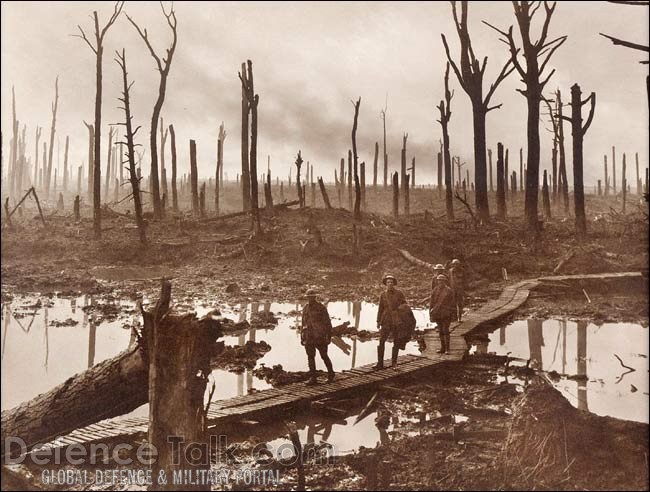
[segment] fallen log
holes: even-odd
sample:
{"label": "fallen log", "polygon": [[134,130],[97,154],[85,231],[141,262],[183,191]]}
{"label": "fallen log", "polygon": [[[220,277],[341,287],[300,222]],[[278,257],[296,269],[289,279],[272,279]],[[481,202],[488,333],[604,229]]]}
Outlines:
{"label": "fallen log", "polygon": [[[8,454],[13,457],[70,432],[78,428],[88,426],[100,421],[125,414],[148,402],[149,374],[148,347],[151,341],[152,320],[161,317],[169,311],[170,291],[164,288],[154,310],[150,312],[142,312],[144,320],[144,328],[137,335],[133,344],[126,350],[114,357],[98,364],[81,373],[69,378],[63,383],[49,391],[21,404],[13,409],[1,411],[1,456]],[[215,329],[221,326],[219,321],[213,321]]]}
{"label": "fallen log", "polygon": [[434,265],[430,263],[428,263],[413,256],[407,251],[402,249],[398,249],[398,250],[406,260],[410,262],[419,266],[421,266],[430,270],[434,270]]}
{"label": "fallen log", "polygon": [[[213,222],[217,222],[231,218],[247,215],[251,213],[251,209],[247,211],[244,211],[232,213],[204,219],[201,219],[200,222],[205,222],[209,223]],[[273,205],[273,211],[281,210],[294,205],[299,205],[298,199],[293,201],[285,202],[278,204]]]}
{"label": "fallen log", "polygon": [[38,445],[43,444],[78,428],[127,413],[147,402],[148,374],[147,366],[141,345],[137,343],[116,356],[92,367],[86,371],[71,377],[57,387],[14,408],[1,412],[1,436],[2,440],[0,453],[3,457],[7,454],[14,457]]}

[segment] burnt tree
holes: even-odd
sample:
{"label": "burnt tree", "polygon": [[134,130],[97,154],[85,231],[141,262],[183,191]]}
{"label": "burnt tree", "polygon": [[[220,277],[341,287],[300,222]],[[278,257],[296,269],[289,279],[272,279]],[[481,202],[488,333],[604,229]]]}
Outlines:
{"label": "burnt tree", "polygon": [[[95,109],[94,128],[93,175],[92,193],[93,201],[93,226],[95,239],[101,238],[101,150],[101,124],[102,84],[102,74],[103,44],[105,36],[108,30],[115,22],[121,13],[124,2],[119,0],[115,4],[113,13],[103,28],[100,29],[99,23],[99,19],[97,11],[93,11],[94,24],[95,44],[93,45],[88,38],[82,28],[78,26],[80,33],[78,37],[82,38],[96,55],[96,86]],[[49,147],[52,147],[53,138],[51,135],[51,143]],[[50,148],[50,161],[52,149]]]}
{"label": "burnt tree", "polygon": [[514,70],[512,57],[505,63],[496,79],[491,85],[484,98],[483,93],[483,80],[486,68],[488,57],[484,57],[482,63],[477,60],[472,46],[468,29],[468,1],[462,1],[460,19],[456,7],[456,1],[451,1],[452,12],[460,43],[460,68],[456,65],[451,56],[449,47],[445,35],[441,34],[447,57],[461,86],[471,100],[473,112],[474,149],[475,177],[475,202],[478,215],[481,221],[489,221],[489,210],[487,180],[486,149],[486,116],[489,111],[500,108],[501,104],[490,106],[490,101],[496,89],[503,80]]}
{"label": "burnt tree", "polygon": [[[577,83],[571,87],[571,118],[563,117],[571,122],[572,132],[574,197],[574,201],[576,232],[577,236],[581,238],[586,235],[586,221],[584,201],[583,160],[583,142],[585,134],[591,124],[593,119],[596,101],[596,96],[594,92],[584,101],[581,98],[581,89]],[[583,126],[582,113],[582,106],[590,102],[590,110],[586,121]]]}
{"label": "burnt tree", "polygon": [[543,174],[542,197],[544,213],[547,218],[550,219],[552,215],[551,214],[551,209],[548,183],[547,170],[543,170]]}
{"label": "burnt tree", "polygon": [[402,138],[403,142],[400,154],[401,158],[400,177],[401,182],[402,186],[402,200],[404,204],[404,211],[407,216],[408,214],[408,205],[406,197],[407,192],[406,183],[407,168],[406,163],[406,148],[408,133],[404,133]]}
{"label": "burnt tree", "polygon": [[383,171],[383,185],[385,190],[388,185],[388,160],[386,146],[386,123],[387,101],[385,108],[381,111],[380,115],[382,120],[383,126],[383,162],[384,166]]}
{"label": "burnt tree", "polygon": [[399,190],[398,173],[394,172],[392,176],[392,186],[393,202],[392,200],[393,208],[393,218],[397,218],[399,214]]}
{"label": "burnt tree", "polygon": [[196,144],[195,140],[191,139],[190,142],[190,171],[191,193],[192,213],[196,216],[200,216],[200,208],[198,192],[198,176],[196,154]]}
{"label": "burnt tree", "polygon": [[327,209],[331,209],[332,208],[325,186],[324,182],[322,177],[318,177],[318,182],[322,197],[325,205]]}
{"label": "burnt tree", "polygon": [[177,161],[176,146],[175,133],[173,125],[169,125],[170,141],[172,164],[172,175],[171,179],[172,195],[172,206],[174,211],[177,212],[178,210],[178,193],[176,181],[177,179]]}
{"label": "burnt tree", "polygon": [[[56,119],[58,104],[58,75],[55,81],[55,98],[51,108],[52,112],[52,119],[50,131],[50,139],[48,151],[48,160],[46,168],[45,166],[46,172],[44,177],[45,183],[45,190],[46,198],[50,197],[49,196],[52,171],[52,164],[53,156],[54,138],[56,130]],[[98,86],[101,90],[101,82],[98,82]],[[99,73],[99,80],[101,79],[101,73]],[[97,24],[97,19],[95,16],[95,21]],[[95,143],[97,146],[97,137]],[[97,125],[96,121],[95,128]],[[99,70],[101,70],[100,66]]]}
{"label": "burnt tree", "polygon": [[361,203],[361,191],[358,170],[358,159],[356,137],[356,133],[358,125],[358,120],[361,98],[359,97],[358,101],[353,102],[354,110],[354,116],[351,134],[353,158],[354,162],[354,184],[355,188],[354,211],[354,219],[358,221],[361,217],[360,213]]}
{"label": "burnt tree", "polygon": [[504,164],[503,145],[500,141],[497,145],[497,162],[496,166],[497,180],[497,218],[504,220],[506,217],[506,206],[505,173]]}
{"label": "burnt tree", "polygon": [[437,121],[441,124],[443,136],[443,145],[445,181],[445,188],[446,216],[448,220],[453,220],[454,216],[453,210],[452,175],[452,166],[449,145],[449,137],[448,126],[451,115],[450,103],[454,93],[449,91],[449,73],[450,65],[448,61],[446,68],[444,80],[445,84],[445,99],[440,101],[438,108],[440,112],[440,119]]}
{"label": "burnt tree", "polygon": [[375,148],[373,164],[373,190],[377,191],[376,190],[377,188],[377,184],[378,162],[378,153],[379,145],[377,141],[375,144]]}
{"label": "burnt tree", "polygon": [[300,208],[302,208],[305,206],[304,201],[304,194],[303,187],[301,183],[301,167],[304,161],[301,156],[301,152],[299,149],[296,159],[295,164],[297,169],[296,178],[296,186],[298,195],[298,199]]}
{"label": "burnt tree", "polygon": [[[249,144],[248,140],[249,132],[249,117],[250,107],[247,95],[247,75],[245,63],[242,63],[240,75],[242,80],[241,125],[241,177],[242,195],[243,211],[250,211],[251,201],[249,155]],[[289,185],[291,184],[289,180]]]}
{"label": "burnt tree", "polygon": [[[162,116],[160,119],[160,175],[162,186],[162,195],[169,197],[168,191],[167,174],[165,162],[165,146],[168,134],[168,128],[164,127],[164,122]],[[164,216],[164,206],[161,207]]]}
{"label": "burnt tree", "polygon": [[177,21],[172,2],[169,14],[165,9],[161,1],[161,9],[168,25],[172,32],[172,41],[170,47],[166,49],[166,55],[161,57],[156,53],[149,39],[146,27],[143,31],[132,18],[125,13],[126,17],[136,30],[144,42],[155,62],[158,71],[160,75],[160,79],[157,98],[152,112],[150,132],[150,146],[151,158],[150,177],[151,181],[150,186],[152,194],[154,217],[159,220],[162,216],[161,199],[159,182],[158,167],[157,140],[158,121],[165,98],[167,82],[171,64],[177,43]]}
{"label": "burnt tree", "polygon": [[[132,190],[132,195],[134,202],[134,208],[136,223],[138,229],[140,242],[144,244],[147,243],[145,222],[143,218],[140,185],[140,178],[137,174],[135,159],[135,136],[140,127],[133,129],[132,122],[133,117],[131,113],[130,104],[130,96],[129,91],[134,82],[128,83],[128,74],[124,48],[121,53],[116,52],[117,56],[116,60],[122,71],[122,77],[123,87],[122,98],[118,99],[124,104],[122,108],[125,113],[125,131],[126,145],[127,149],[126,154],[128,164],[129,178]],[[121,161],[120,165],[124,164]]]}
{"label": "burnt tree", "polygon": [[261,230],[258,202],[258,187],[257,164],[257,137],[258,115],[257,111],[259,100],[259,95],[255,94],[252,64],[252,60],[247,60],[247,69],[245,78],[241,72],[239,76],[242,86],[245,90],[247,100],[251,115],[250,122],[250,154],[249,158],[250,174],[250,189],[252,217],[252,228],[255,235],[260,234]]}
{"label": "burnt tree", "polygon": [[217,164],[215,176],[215,211],[218,216],[220,212],[220,207],[219,203],[220,199],[220,190],[223,186],[222,180],[223,174],[223,146],[227,134],[223,121],[219,127],[219,131],[217,145]]}
{"label": "burnt tree", "polygon": [[[555,68],[545,75],[544,71],[553,54],[566,40],[567,36],[561,36],[550,41],[547,40],[550,23],[557,4],[555,1],[551,6],[546,0],[542,3],[525,1],[513,1],[514,11],[522,41],[522,48],[517,48],[513,33],[513,26],[509,27],[508,31],[504,31],[487,24],[503,36],[502,40],[509,46],[511,59],[525,86],[524,90],[517,89],[526,97],[528,110],[527,125],[527,167],[525,191],[525,211],[526,223],[529,229],[537,230],[538,224],[539,167],[540,159],[540,139],[539,135],[540,103],[543,98],[542,94],[545,86],[555,71]],[[534,15],[543,4],[545,16],[539,37],[535,42],[531,35],[531,28]],[[521,50],[525,61],[525,68],[520,62],[518,56]]]}

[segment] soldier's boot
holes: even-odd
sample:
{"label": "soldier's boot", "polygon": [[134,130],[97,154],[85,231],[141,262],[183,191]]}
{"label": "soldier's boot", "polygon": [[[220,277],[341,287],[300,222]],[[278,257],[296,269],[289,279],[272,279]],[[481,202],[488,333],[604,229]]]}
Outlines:
{"label": "soldier's boot", "polygon": [[310,374],[310,378],[305,385],[310,386],[318,384],[318,382],[316,374],[316,370],[315,359],[310,357],[308,360],[309,370]]}
{"label": "soldier's boot", "polygon": [[328,358],[324,360],[328,372],[327,383],[332,382],[335,378],[335,372],[334,372],[331,360]]}
{"label": "soldier's boot", "polygon": [[315,373],[312,373],[312,374],[309,380],[305,383],[306,385],[307,386],[311,386],[319,384]]}
{"label": "soldier's boot", "polygon": [[397,361],[399,350],[399,348],[395,345],[394,344],[392,348],[391,359],[392,363],[391,366],[392,368],[396,368],[397,366]]}
{"label": "soldier's boot", "polygon": [[445,335],[441,334],[440,335],[440,349],[436,352],[440,354],[446,353],[445,352]]}
{"label": "soldier's boot", "polygon": [[376,369],[383,369],[384,351],[384,344],[380,342],[380,343],[377,348],[377,355],[378,361],[376,365],[373,367]]}

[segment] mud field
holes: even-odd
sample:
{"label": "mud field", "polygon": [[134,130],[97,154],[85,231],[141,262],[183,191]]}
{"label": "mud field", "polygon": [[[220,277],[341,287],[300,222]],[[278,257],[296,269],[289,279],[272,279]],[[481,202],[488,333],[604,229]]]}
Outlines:
{"label": "mud field", "polygon": [[[459,258],[465,267],[469,311],[498,296],[503,287],[522,279],[552,275],[629,271],[647,272],[648,229],[647,210],[642,204],[626,216],[615,212],[616,201],[588,195],[590,237],[581,243],[574,240],[573,221],[560,210],[537,235],[523,233],[517,202],[511,203],[515,217],[477,226],[461,207],[454,222],[440,221],[443,203],[430,189],[412,190],[415,214],[395,220],[379,213],[364,213],[355,243],[352,216],[349,210],[288,207],[262,216],[263,237],[252,238],[249,217],[194,219],[185,214],[148,224],[149,246],[141,247],[125,209],[105,209],[103,239],[94,242],[90,217],[77,223],[63,214],[48,214],[45,229],[27,212],[2,232],[2,299],[5,306],[21,302],[23,316],[49,299],[94,296],[89,312],[93,322],[126,326],[137,318],[133,303],[140,298],[156,300],[162,278],[171,279],[175,304],[180,310],[209,309],[253,303],[300,303],[307,288],[317,288],[327,302],[376,302],[381,291],[380,278],[387,273],[395,275],[410,304],[421,309],[427,306],[431,279],[427,271],[406,261],[398,249],[433,264]],[[483,327],[468,340],[469,354],[460,362],[446,364],[417,379],[332,404],[322,415],[295,415],[305,446],[335,446],[326,463],[305,460],[305,474],[308,489],[386,488],[441,489],[648,489],[648,422],[596,415],[572,405],[557,383],[560,376],[515,354],[491,355],[490,333],[519,320],[562,319],[595,323],[632,323],[648,332],[647,280],[645,289],[618,287],[614,293],[607,285],[533,291],[526,305],[497,323]],[[234,374],[246,374],[246,391],[308,379],[305,360],[303,370],[288,370],[280,364],[258,365],[258,360],[276,360],[261,330],[256,338],[245,342],[229,336],[221,344],[213,368],[223,374],[221,399],[235,394]],[[262,426],[252,424],[231,430],[231,468],[251,466],[247,451],[260,442],[289,442],[282,422]],[[289,458],[273,457],[253,463],[261,469],[280,470],[281,482],[272,489],[296,488],[298,475]],[[359,357],[374,344],[373,324],[367,316],[352,329],[340,327],[343,344],[359,339]],[[42,486],[39,467],[33,465],[15,467],[2,488],[27,482]],[[278,308],[251,320],[259,328],[274,328]],[[368,209],[384,212],[382,190],[368,194]],[[67,314],[59,316],[51,331],[80,323]],[[359,428],[362,436],[352,444],[339,436]],[[580,374],[562,374],[563,381],[579,381]],[[321,231],[323,244],[315,244],[314,227]],[[236,199],[226,193],[226,201],[236,211]],[[638,393],[647,402],[647,387]],[[15,309],[2,310],[5,320]],[[243,319],[232,313],[234,324]],[[374,395],[372,408],[365,408]],[[98,483],[92,489],[107,489]]]}

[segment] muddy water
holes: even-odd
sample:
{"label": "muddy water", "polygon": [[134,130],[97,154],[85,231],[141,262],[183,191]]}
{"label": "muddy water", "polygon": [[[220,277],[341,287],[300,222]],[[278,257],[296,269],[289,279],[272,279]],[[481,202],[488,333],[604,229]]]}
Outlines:
{"label": "muddy water", "polygon": [[[2,306],[2,374],[1,406],[3,410],[13,407],[64,382],[67,378],[117,354],[128,346],[131,335],[131,325],[139,326],[141,317],[136,311],[134,302],[129,300],[94,299],[89,296],[70,298],[28,296],[16,298]],[[218,307],[226,317],[236,320],[249,320],[256,312],[270,311],[279,318],[278,325],[267,329],[251,329],[234,336],[224,336],[225,345],[242,345],[249,340],[267,342],[272,348],[257,363],[270,367],[279,363],[288,371],[307,370],[306,356],[297,329],[300,319],[301,303],[280,303],[262,302],[244,303],[233,306],[218,305],[204,300],[179,299],[175,306],[181,310],[196,310],[199,317]],[[356,336],[336,337],[328,350],[336,371],[340,371],[376,361],[376,340],[360,341]],[[363,302],[331,302],[327,306],[334,325],[347,321],[359,330],[376,331],[377,305]],[[250,391],[268,388],[269,384],[253,376],[251,369],[239,374],[216,369],[209,378],[217,384],[215,398],[222,399],[245,394]],[[419,329],[429,327],[428,314],[425,310],[415,311]],[[416,342],[410,342],[404,353],[419,353]],[[147,415],[146,405],[132,414]],[[324,369],[322,362],[317,356],[317,368]],[[390,354],[391,345],[387,344],[386,353]]]}
{"label": "muddy water", "polygon": [[[606,323],[597,325],[583,321],[549,320],[545,321],[529,319],[516,321],[491,333],[488,342],[477,344],[474,349],[480,353],[493,353],[531,360],[531,367],[557,372],[561,375],[579,376],[578,380],[562,377],[555,385],[575,407],[600,415],[604,415],[647,423],[649,419],[648,328],[637,324],[625,323]],[[624,368],[617,356],[623,363],[635,371]]]}

